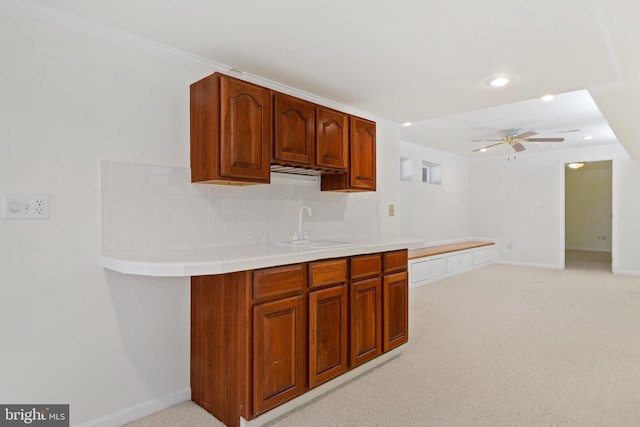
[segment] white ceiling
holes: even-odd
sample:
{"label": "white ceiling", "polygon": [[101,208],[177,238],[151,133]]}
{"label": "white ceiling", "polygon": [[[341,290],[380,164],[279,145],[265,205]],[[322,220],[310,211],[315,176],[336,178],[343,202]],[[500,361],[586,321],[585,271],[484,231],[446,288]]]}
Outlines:
{"label": "white ceiling", "polygon": [[[470,155],[471,139],[497,136],[500,129],[518,127],[539,132],[541,136],[555,136],[558,131],[578,128],[606,139],[594,139],[590,144],[611,143],[616,138],[601,128],[608,122],[629,153],[640,157],[640,133],[634,125],[640,86],[640,56],[637,52],[640,30],[636,22],[640,12],[640,2],[625,0],[453,0],[445,2],[424,0],[369,1],[231,0],[20,0],[57,9],[131,33],[267,79],[315,94],[396,122],[421,122],[402,130],[403,139],[463,155]],[[489,78],[502,73],[516,78],[513,84],[499,90],[483,84]],[[537,98],[548,93],[565,94],[544,105]]]}

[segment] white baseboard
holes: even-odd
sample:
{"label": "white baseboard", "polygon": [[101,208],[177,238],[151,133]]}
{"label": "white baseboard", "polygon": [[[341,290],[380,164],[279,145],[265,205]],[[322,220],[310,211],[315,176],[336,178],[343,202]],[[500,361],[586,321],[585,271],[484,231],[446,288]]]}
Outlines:
{"label": "white baseboard", "polygon": [[541,268],[558,269],[563,269],[562,266],[555,264],[551,264],[529,263],[520,262],[500,261],[496,261],[497,264],[512,265],[516,266],[533,267]]}
{"label": "white baseboard", "polygon": [[191,400],[191,387],[187,387],[167,395],[154,399],[149,400],[130,407],[75,426],[78,427],[118,427],[141,418],[152,414],[185,401]]}
{"label": "white baseboard", "polygon": [[629,270],[615,269],[613,271],[614,274],[627,275],[636,276],[640,276],[640,271]]}
{"label": "white baseboard", "polygon": [[609,248],[589,248],[579,247],[581,248],[573,247],[565,247],[565,250],[587,251],[590,252],[606,252],[611,253],[613,249]]}

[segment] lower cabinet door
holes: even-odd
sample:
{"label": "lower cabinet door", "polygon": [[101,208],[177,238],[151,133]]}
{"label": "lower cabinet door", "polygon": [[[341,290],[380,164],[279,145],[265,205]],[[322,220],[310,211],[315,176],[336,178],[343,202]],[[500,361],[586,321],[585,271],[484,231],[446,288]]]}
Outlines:
{"label": "lower cabinet door", "polygon": [[254,357],[253,366],[253,411],[256,416],[285,402],[303,393],[305,382],[305,318],[303,298],[302,295],[257,305],[253,308],[253,326],[254,330],[253,353]]}
{"label": "lower cabinet door", "polygon": [[382,300],[381,279],[378,277],[351,283],[351,296],[351,316],[350,356],[351,368],[371,360],[381,354],[381,339],[382,335],[381,326],[381,306]]}
{"label": "lower cabinet door", "polygon": [[407,273],[403,272],[385,276],[383,280],[383,348],[385,352],[405,343],[408,341],[408,286]]}
{"label": "lower cabinet door", "polygon": [[312,388],[344,373],[348,368],[348,354],[347,350],[348,344],[348,326],[347,285],[339,285],[309,293],[309,387]]}

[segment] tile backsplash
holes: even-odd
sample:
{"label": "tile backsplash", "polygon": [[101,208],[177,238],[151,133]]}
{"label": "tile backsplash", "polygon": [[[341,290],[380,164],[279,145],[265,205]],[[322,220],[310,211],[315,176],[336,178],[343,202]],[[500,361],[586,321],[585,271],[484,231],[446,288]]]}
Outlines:
{"label": "tile backsplash", "polygon": [[101,191],[101,230],[103,254],[134,253],[212,246],[255,243],[270,243],[287,240],[290,232],[298,230],[298,209],[304,205],[311,207],[313,216],[303,216],[304,230],[311,230],[311,239],[344,239],[379,236],[378,196],[375,192],[345,194],[320,191],[319,182],[299,180],[295,177],[280,179],[274,178],[270,185],[227,186],[190,183],[190,169],[185,168],[105,161],[100,162]]}

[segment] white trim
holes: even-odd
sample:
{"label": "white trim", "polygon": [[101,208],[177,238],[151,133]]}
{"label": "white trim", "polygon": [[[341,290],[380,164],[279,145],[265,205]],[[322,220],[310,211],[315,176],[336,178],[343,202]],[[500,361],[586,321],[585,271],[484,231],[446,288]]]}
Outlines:
{"label": "white trim", "polygon": [[383,364],[400,355],[403,345],[385,353],[366,363],[353,369],[326,383],[312,389],[302,395],[283,404],[271,410],[260,416],[248,421],[240,417],[240,427],[256,427],[261,426],[305,404],[351,380]]}
{"label": "white trim", "polygon": [[497,264],[510,265],[528,267],[546,268],[553,269],[564,269],[564,266],[557,265],[551,264],[529,263],[523,262],[501,261],[496,261]]}
{"label": "white trim", "polygon": [[117,427],[155,413],[180,403],[191,400],[191,387],[187,387],[156,399],[152,399],[99,418],[77,425],[77,427]]}
{"label": "white trim", "polygon": [[615,269],[615,270],[611,271],[615,274],[625,275],[636,276],[640,276],[640,271],[626,270],[619,270]]}
{"label": "white trim", "polygon": [[569,247],[565,247],[565,250],[585,251],[596,252],[606,252],[611,253],[613,249],[595,248],[587,248]]}

